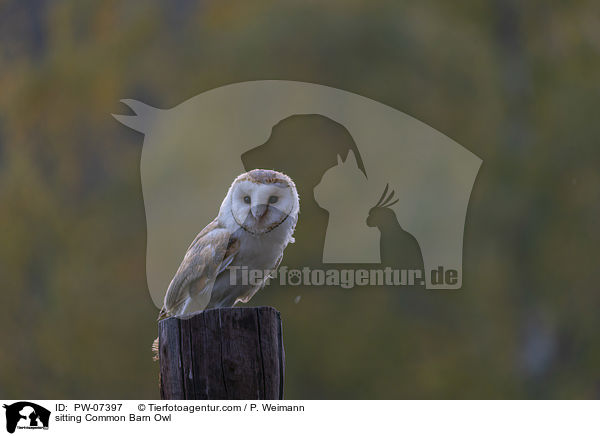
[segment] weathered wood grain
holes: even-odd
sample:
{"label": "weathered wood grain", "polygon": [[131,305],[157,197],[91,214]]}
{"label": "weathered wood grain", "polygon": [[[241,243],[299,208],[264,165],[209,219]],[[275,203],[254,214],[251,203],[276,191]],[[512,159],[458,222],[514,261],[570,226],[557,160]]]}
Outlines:
{"label": "weathered wood grain", "polygon": [[257,308],[240,308],[210,309],[186,319],[169,318],[159,322],[159,346],[161,385],[161,399],[283,399],[284,365],[284,355],[280,312],[270,307]]}
{"label": "weathered wood grain", "polygon": [[183,375],[181,362],[180,323],[178,319],[173,318],[159,322],[159,339],[160,343],[159,350],[159,356],[161,372],[161,398],[185,398],[183,382]]}

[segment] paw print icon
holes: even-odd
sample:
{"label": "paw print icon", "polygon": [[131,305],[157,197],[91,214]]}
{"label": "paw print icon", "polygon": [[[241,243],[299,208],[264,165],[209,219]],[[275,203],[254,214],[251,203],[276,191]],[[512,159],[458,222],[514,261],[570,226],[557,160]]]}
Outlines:
{"label": "paw print icon", "polygon": [[290,270],[288,273],[287,281],[289,285],[296,286],[300,284],[302,280],[301,273],[299,270]]}

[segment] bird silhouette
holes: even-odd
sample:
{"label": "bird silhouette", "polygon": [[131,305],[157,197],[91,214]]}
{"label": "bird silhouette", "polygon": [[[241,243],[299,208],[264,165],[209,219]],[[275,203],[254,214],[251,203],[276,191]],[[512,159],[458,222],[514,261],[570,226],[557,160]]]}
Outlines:
{"label": "bird silhouette", "polygon": [[394,191],[388,194],[389,184],[386,184],[385,189],[376,205],[370,209],[366,222],[367,226],[372,227],[377,227],[380,232],[380,255],[382,265],[393,267],[399,269],[423,270],[423,260],[420,247],[415,237],[403,229],[399,223],[395,213],[390,207],[398,202],[400,199],[394,199]]}

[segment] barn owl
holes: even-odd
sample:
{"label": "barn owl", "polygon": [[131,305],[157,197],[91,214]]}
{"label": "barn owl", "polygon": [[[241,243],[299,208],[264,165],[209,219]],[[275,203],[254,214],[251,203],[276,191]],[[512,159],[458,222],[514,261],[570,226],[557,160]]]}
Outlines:
{"label": "barn owl", "polygon": [[168,288],[158,320],[171,316],[184,317],[208,308],[229,307],[239,302],[247,302],[263,286],[268,274],[259,284],[244,282],[239,267],[270,272],[276,270],[282,258],[284,250],[289,243],[294,241],[293,236],[299,213],[299,199],[295,185],[291,178],[280,172],[269,170],[256,169],[238,176],[232,183],[220,207],[218,216],[200,232],[192,242]]}

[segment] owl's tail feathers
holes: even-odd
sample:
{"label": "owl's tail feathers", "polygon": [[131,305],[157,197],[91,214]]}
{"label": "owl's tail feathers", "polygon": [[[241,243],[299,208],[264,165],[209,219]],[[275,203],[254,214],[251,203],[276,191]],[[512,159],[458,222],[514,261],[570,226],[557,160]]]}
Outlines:
{"label": "owl's tail feathers", "polygon": [[159,338],[157,337],[153,342],[151,347],[153,354],[153,361],[158,361],[159,359]]}
{"label": "owl's tail feathers", "polygon": [[157,320],[158,321],[165,319],[171,316],[170,312],[163,306],[160,311]]}

